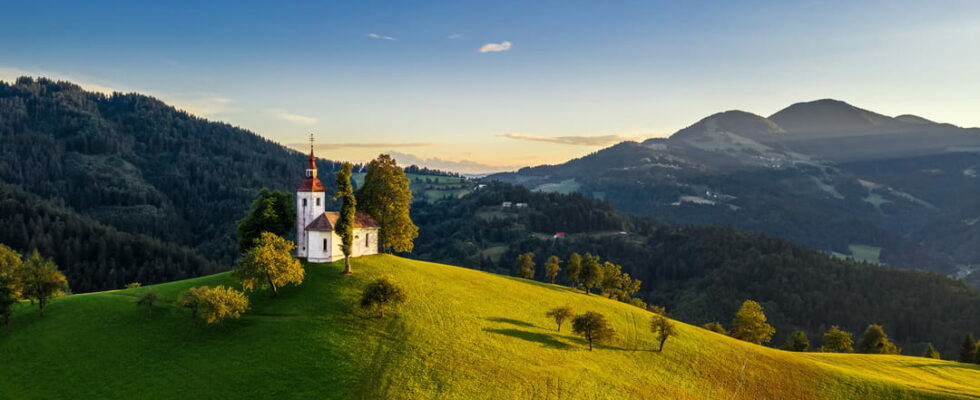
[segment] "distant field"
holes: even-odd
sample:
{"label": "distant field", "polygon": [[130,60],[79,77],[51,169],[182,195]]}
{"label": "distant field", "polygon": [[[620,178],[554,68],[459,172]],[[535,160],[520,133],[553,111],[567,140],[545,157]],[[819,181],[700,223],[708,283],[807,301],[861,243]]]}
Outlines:
{"label": "distant field", "polygon": [[578,190],[581,186],[575,179],[570,179],[557,183],[548,183],[537,186],[534,190],[544,192],[552,192],[564,194],[569,194],[574,192]]}
{"label": "distant field", "polygon": [[[927,399],[980,397],[980,366],[915,357],[844,354],[792,353],[750,344],[679,322],[679,337],[669,340],[663,352],[652,351],[656,340],[647,328],[651,314],[635,307],[563,287],[454,267],[381,255],[354,259],[354,276],[342,276],[340,263],[308,265],[304,285],[284,288],[277,299],[269,299],[265,292],[252,293],[253,309],[241,319],[210,327],[194,322],[186,312],[173,313],[170,303],[180,291],[195,285],[235,284],[224,274],[142,288],[71,296],[51,302],[48,317],[38,318],[33,307],[23,303],[13,314],[14,330],[0,332],[0,399],[167,399],[269,398],[319,399]],[[544,314],[548,308],[567,304],[579,311],[593,310],[605,314],[617,331],[616,339],[590,352],[582,339],[571,334],[566,325],[560,333]],[[380,321],[354,307],[361,288],[380,275],[389,275],[407,289],[409,303]],[[166,301],[150,314],[131,303],[139,291],[158,289]]]}
{"label": "distant field", "polygon": [[[444,176],[409,174],[406,175],[410,182],[410,186],[415,197],[424,199],[425,201],[432,202],[448,197],[460,197],[472,191],[475,184],[465,178]],[[352,179],[357,188],[362,186],[366,173],[361,172],[352,174]]]}

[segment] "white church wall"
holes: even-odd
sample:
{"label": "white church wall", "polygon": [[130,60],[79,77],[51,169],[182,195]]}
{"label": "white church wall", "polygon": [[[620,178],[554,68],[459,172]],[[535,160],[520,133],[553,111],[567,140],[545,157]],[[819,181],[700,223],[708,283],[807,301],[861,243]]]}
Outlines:
{"label": "white church wall", "polygon": [[303,192],[301,191],[296,193],[296,201],[297,219],[296,223],[297,231],[297,248],[296,252],[298,257],[309,257],[309,252],[307,238],[305,234],[305,228],[315,219],[324,212],[326,207],[325,192]]}
{"label": "white church wall", "polygon": [[310,246],[308,250],[307,260],[310,262],[330,262],[334,261],[333,254],[336,254],[332,250],[336,245],[335,236],[333,232],[313,231],[308,232]]}
{"label": "white church wall", "polygon": [[378,253],[378,229],[370,229],[363,228],[354,230],[355,236],[353,243],[354,245],[352,255],[357,256],[376,254]]}

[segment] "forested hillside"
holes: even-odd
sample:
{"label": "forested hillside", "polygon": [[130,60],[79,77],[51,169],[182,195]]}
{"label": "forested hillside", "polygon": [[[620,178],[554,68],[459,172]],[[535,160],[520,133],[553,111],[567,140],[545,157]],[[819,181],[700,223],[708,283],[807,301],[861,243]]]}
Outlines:
{"label": "forested hillside", "polygon": [[[533,252],[538,266],[537,279],[545,280],[541,271],[547,257],[555,254],[566,261],[571,253],[592,253],[623,266],[625,271],[644,282],[640,294],[647,302],[665,307],[677,318],[688,323],[728,322],[742,300],[753,299],[762,303],[777,331],[777,343],[794,330],[803,329],[813,338],[834,324],[858,333],[870,323],[883,324],[906,349],[906,354],[917,354],[927,341],[935,343],[944,351],[953,352],[965,332],[980,331],[980,291],[937,273],[891,268],[860,262],[839,259],[788,241],[725,227],[691,227],[671,226],[617,212],[606,203],[575,194],[542,193],[503,183],[493,183],[462,199],[448,200],[432,205],[415,205],[414,218],[421,228],[416,253],[417,257],[512,275],[518,253]],[[504,201],[529,203],[522,209],[500,207]],[[556,232],[565,232],[565,238],[553,238]]]}

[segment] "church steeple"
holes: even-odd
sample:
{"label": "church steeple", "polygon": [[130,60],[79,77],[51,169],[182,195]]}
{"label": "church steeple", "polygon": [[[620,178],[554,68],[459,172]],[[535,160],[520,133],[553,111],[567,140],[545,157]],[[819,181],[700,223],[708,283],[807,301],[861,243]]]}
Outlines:
{"label": "church steeple", "polygon": [[317,177],[318,169],[316,163],[316,159],[313,148],[313,136],[311,133],[310,138],[310,149],[309,160],[306,166],[305,174],[305,178],[296,190],[299,192],[324,192],[325,189],[322,183]]}
{"label": "church steeple", "polygon": [[307,257],[311,245],[308,240],[306,229],[314,220],[325,212],[326,202],[326,195],[324,186],[317,176],[317,168],[313,145],[313,135],[310,134],[310,150],[309,159],[306,165],[304,178],[296,190],[296,203],[297,257]]}
{"label": "church steeple", "polygon": [[310,152],[309,161],[306,170],[306,178],[310,178],[317,179],[317,168],[315,160],[314,152],[313,139],[313,134],[310,134]]}

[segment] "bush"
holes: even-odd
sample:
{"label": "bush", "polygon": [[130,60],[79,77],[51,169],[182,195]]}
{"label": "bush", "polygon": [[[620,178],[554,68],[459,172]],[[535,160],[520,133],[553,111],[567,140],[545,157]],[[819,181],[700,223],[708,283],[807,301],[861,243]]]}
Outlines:
{"label": "bush", "polygon": [[220,323],[229,318],[239,318],[249,307],[249,302],[246,296],[242,292],[229,287],[218,286],[216,287],[193,287],[182,293],[178,299],[178,306],[191,309],[194,317],[199,317],[208,324]]}
{"label": "bush", "polygon": [[360,304],[361,308],[378,308],[380,318],[384,318],[385,311],[385,307],[389,305],[394,306],[406,302],[406,296],[403,289],[399,286],[389,277],[384,276],[367,285],[363,292]]}
{"label": "bush", "polygon": [[142,307],[146,307],[152,314],[152,309],[156,302],[160,300],[160,294],[155,290],[148,290],[140,293],[134,302],[137,306]]}

